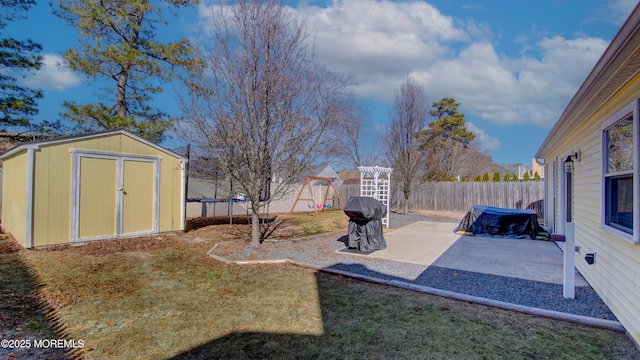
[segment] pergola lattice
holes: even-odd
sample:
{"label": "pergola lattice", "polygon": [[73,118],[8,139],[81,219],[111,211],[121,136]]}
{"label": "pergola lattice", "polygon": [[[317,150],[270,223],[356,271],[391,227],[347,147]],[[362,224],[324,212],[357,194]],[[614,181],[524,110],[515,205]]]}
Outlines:
{"label": "pergola lattice", "polygon": [[371,167],[363,166],[358,167],[360,174],[360,196],[372,197],[383,203],[387,209],[387,217],[382,219],[382,223],[388,228],[390,214],[389,207],[391,183],[391,175],[393,168],[389,168],[374,166]]}

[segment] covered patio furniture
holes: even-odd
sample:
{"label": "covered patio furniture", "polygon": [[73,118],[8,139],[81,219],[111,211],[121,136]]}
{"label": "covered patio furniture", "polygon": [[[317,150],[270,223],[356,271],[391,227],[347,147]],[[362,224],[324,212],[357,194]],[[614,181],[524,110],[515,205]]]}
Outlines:
{"label": "covered patio furniture", "polygon": [[539,225],[536,212],[532,210],[500,208],[481,205],[474,205],[467,213],[458,226],[454,231],[459,234],[463,234],[475,236],[496,236],[521,239],[524,238],[543,240],[549,240],[549,234]]}

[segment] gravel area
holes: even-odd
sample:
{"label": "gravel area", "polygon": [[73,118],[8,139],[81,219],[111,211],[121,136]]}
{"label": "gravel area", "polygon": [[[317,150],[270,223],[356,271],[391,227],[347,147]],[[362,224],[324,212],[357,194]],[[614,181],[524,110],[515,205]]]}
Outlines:
{"label": "gravel area", "polygon": [[[218,244],[211,253],[234,261],[287,259],[317,267],[336,269],[387,280],[395,280],[490,299],[521,305],[608,320],[617,320],[610,310],[592,288],[576,287],[575,299],[564,299],[561,285],[431,266],[427,267],[422,265],[380,259],[338,251],[345,248],[346,232],[332,233],[293,241],[267,242],[263,243],[260,249],[255,249],[245,242],[228,242]],[[435,219],[415,214],[401,215],[392,213],[390,221],[395,229],[417,221],[449,221],[455,227],[456,221]]]}

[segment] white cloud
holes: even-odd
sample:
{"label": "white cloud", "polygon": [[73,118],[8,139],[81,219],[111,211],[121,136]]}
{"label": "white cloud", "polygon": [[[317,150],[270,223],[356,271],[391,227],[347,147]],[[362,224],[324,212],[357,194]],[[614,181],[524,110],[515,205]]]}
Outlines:
{"label": "white cloud", "polygon": [[485,153],[493,151],[498,149],[501,145],[498,139],[492,137],[487,134],[482,130],[478,128],[475,124],[467,121],[466,123],[466,128],[476,136],[473,141],[478,145],[478,150]]}
{"label": "white cloud", "polygon": [[370,0],[335,1],[326,8],[310,7],[300,9],[298,16],[306,19],[310,33],[314,35],[316,48],[324,62],[334,70],[356,74],[359,84],[357,91],[360,95],[391,101],[394,92],[409,75],[425,88],[430,101],[447,96],[456,98],[467,112],[472,112],[490,122],[501,124],[535,124],[545,127],[551,126],[607,46],[607,42],[597,38],[584,38],[568,39],[560,37],[544,38],[532,47],[528,44],[526,51],[511,57],[498,53],[493,43],[484,39],[493,37],[486,25],[469,20],[463,22],[442,14],[433,6],[424,2],[393,2]]}
{"label": "white cloud", "polygon": [[82,79],[79,75],[71,70],[68,66],[65,59],[59,55],[53,54],[45,54],[43,56],[41,69],[31,72],[28,76],[23,79],[22,84],[29,87],[37,89],[44,89],[62,91],[68,88],[77,86],[81,83]]}
{"label": "white cloud", "polygon": [[561,112],[606,48],[607,44],[603,39],[583,38],[569,40],[559,37],[542,39],[535,47],[540,54],[539,58],[524,56],[513,58],[498,55],[490,43],[473,43],[461,51],[456,58],[439,60],[422,73],[422,82],[426,88],[438,89],[438,98],[444,96],[452,96],[462,103],[466,111],[470,111],[490,122],[505,124],[535,124],[549,128],[554,123]]}
{"label": "white cloud", "polygon": [[615,0],[609,3],[610,9],[610,14],[611,20],[614,24],[621,25],[628,18],[632,11],[638,4],[638,0]]}
{"label": "white cloud", "polygon": [[[391,102],[395,91],[407,77],[411,76],[424,87],[430,102],[446,96],[455,98],[460,102],[465,113],[471,113],[489,122],[500,124],[534,124],[549,128],[554,122],[606,48],[607,42],[601,39],[585,37],[575,38],[554,37],[544,38],[535,43],[519,40],[510,45],[520,46],[520,51],[509,55],[498,52],[489,26],[470,19],[462,20],[445,15],[432,5],[423,1],[347,0],[335,0],[324,7],[302,5],[297,9],[290,9],[298,19],[305,20],[309,34],[322,61],[333,70],[355,75],[358,86],[355,91],[361,96]],[[205,25],[209,11],[203,6],[200,13]],[[619,0],[615,3],[625,10],[630,5],[626,2]]]}
{"label": "white cloud", "polygon": [[[313,35],[316,48],[322,59],[330,68],[343,72],[356,74],[361,85],[359,91],[362,95],[390,99],[395,88],[412,72],[440,58],[449,56],[452,50],[443,43],[468,40],[468,35],[455,25],[452,17],[443,15],[433,6],[424,2],[399,2],[364,0],[334,1],[328,8],[312,7],[299,8],[298,17],[306,19],[309,33]],[[387,93],[382,94],[381,89],[386,89]]]}

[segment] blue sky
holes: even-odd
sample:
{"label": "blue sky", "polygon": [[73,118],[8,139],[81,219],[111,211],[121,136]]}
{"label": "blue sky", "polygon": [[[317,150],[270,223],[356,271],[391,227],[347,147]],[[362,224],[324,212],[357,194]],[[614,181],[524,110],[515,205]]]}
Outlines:
{"label": "blue sky", "polygon": [[[501,164],[518,163],[530,164],[536,151],[557,119],[636,4],[637,0],[550,0],[518,1],[510,0],[480,1],[435,0],[431,1],[391,1],[361,0],[287,2],[299,19],[305,19],[321,60],[335,71],[355,74],[358,84],[353,90],[373,107],[366,123],[372,134],[383,129],[389,121],[394,93],[409,75],[424,88],[430,104],[444,97],[453,97],[461,103],[460,111],[465,113],[469,128],[477,134],[476,145]],[[24,84],[43,89],[45,97],[40,103],[40,119],[55,120],[63,110],[61,104],[65,99],[83,103],[96,102],[95,93],[100,85],[68,70],[62,57],[66,48],[78,46],[77,32],[52,14],[48,3],[40,0],[28,15],[28,19],[11,23],[6,33],[19,38],[31,38],[43,45],[44,65],[42,69],[25,77]],[[169,18],[169,28],[160,30],[163,39],[181,35],[196,40],[206,38],[210,0],[201,0],[197,8],[179,12],[177,17]],[[166,113],[181,115],[175,100],[176,87],[169,85],[157,102]],[[169,147],[177,146],[181,141],[174,138],[163,144]]]}

